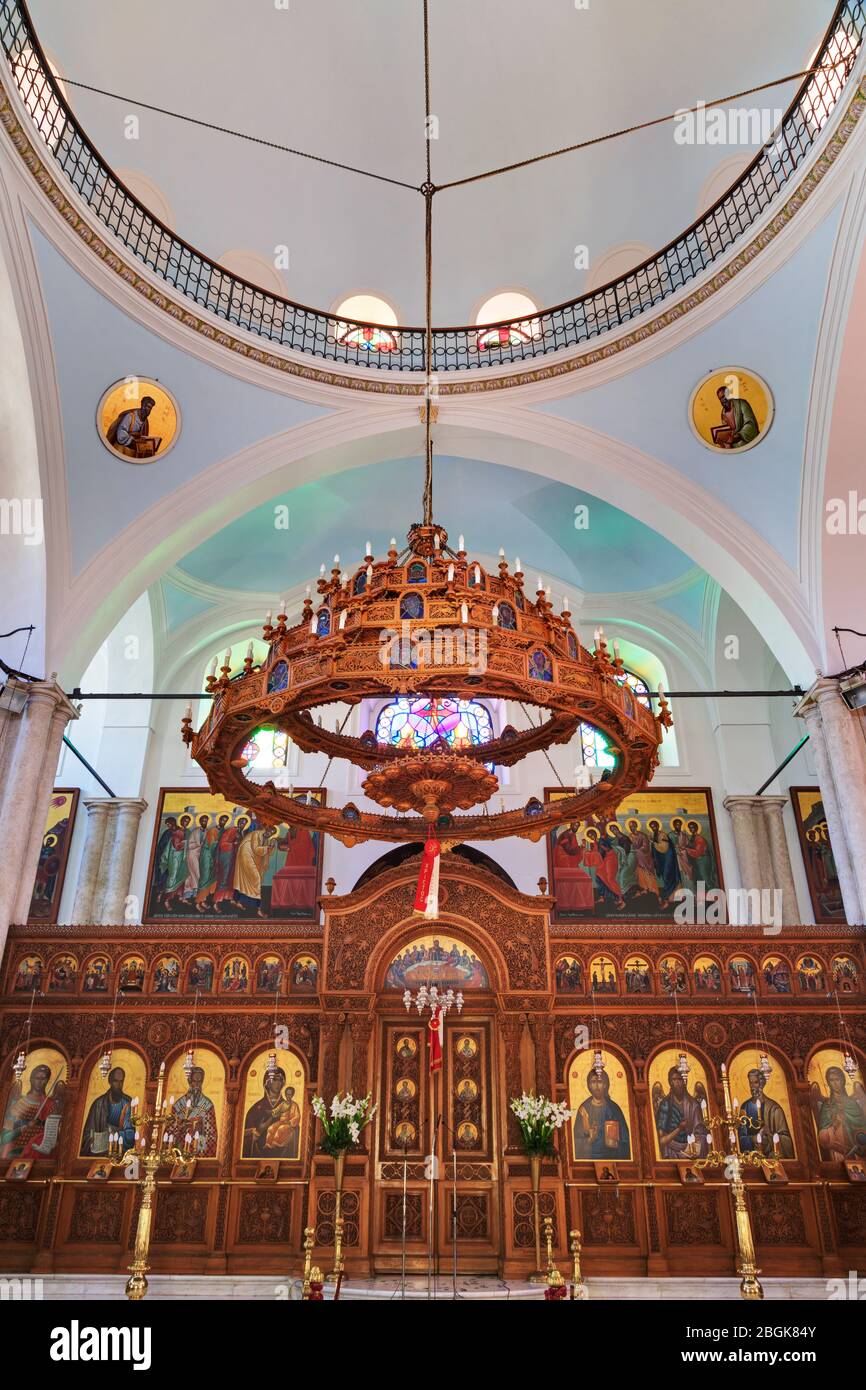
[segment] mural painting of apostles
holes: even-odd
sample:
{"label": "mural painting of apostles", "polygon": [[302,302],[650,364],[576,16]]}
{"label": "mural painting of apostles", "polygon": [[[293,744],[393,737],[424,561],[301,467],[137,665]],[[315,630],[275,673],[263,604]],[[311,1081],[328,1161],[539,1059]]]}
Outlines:
{"label": "mural painting of apostles", "polygon": [[[212,793],[196,789],[162,789],[146,890],[146,921],[155,922],[196,915],[231,919],[312,920],[316,914],[316,901],[321,888],[320,835],[284,824],[274,827],[259,825],[250,813]],[[295,789],[295,800],[326,804],[323,789]]]}
{"label": "mural painting of apostles", "polygon": [[20,959],[17,966],[13,988],[14,992],[25,992],[30,993],[41,990],[44,972],[44,962],[41,956],[27,955]]}
{"label": "mural painting of apostles", "polygon": [[264,1050],[255,1057],[248,1070],[243,1106],[244,1117],[241,1155],[242,1159],[296,1159],[300,1158],[304,1110],[304,1073],[300,1059],[290,1050],[277,1051],[277,1068],[272,1071],[268,1070],[269,1050]]}
{"label": "mural painting of apostles", "polygon": [[175,1142],[186,1158],[213,1158],[217,1156],[219,1135],[222,1127],[225,1096],[225,1070],[221,1059],[209,1049],[195,1047],[193,1063],[188,1079],[184,1067],[186,1053],[180,1054],[173,1062],[169,1070],[165,1088],[166,1094],[176,1096],[173,1106]]}
{"label": "mural painting of apostles", "polygon": [[91,1070],[85,1101],[83,1126],[79,1151],[81,1157],[100,1157],[108,1152],[109,1134],[117,1132],[120,1136],[124,1152],[133,1147],[135,1140],[135,1129],[132,1118],[133,1099],[137,1099],[142,1105],[145,1091],[145,1065],[143,1059],[129,1048],[118,1048],[111,1051],[111,1066],[106,1078],[102,1076],[97,1061]]}
{"label": "mural painting of apostles", "polygon": [[845,1055],[839,1049],[823,1049],[814,1055],[807,1070],[811,1102],[822,1160],[828,1162],[866,1158],[866,1089],[860,1067],[852,1076],[845,1070]]}
{"label": "mural painting of apostles", "polygon": [[65,1059],[55,1048],[38,1047],[28,1051],[24,1073],[20,1080],[13,1079],[6,1097],[0,1134],[0,1159],[48,1160],[55,1156],[59,1141],[67,1092]]}
{"label": "mural painting of apostles", "polygon": [[658,1159],[683,1161],[705,1157],[710,1149],[706,1116],[710,1108],[706,1073],[700,1061],[689,1055],[687,1059],[688,1073],[680,1071],[680,1052],[674,1048],[668,1048],[654,1058],[649,1070],[649,1081]]}
{"label": "mural painting of apostles", "polygon": [[[760,1053],[752,1046],[741,1051],[732,1059],[729,1068],[729,1082],[732,1099],[736,1098],[739,1117],[739,1138],[742,1152],[758,1152],[769,1158],[792,1159],[796,1157],[791,1115],[792,1110],[785,1073],[775,1057],[769,1056],[772,1072],[767,1078],[760,1068]],[[773,1139],[778,1135],[778,1145]]]}
{"label": "mural painting of apostles", "polygon": [[[551,894],[556,898],[555,921],[600,917],[624,920],[672,920],[684,892],[711,892],[722,887],[710,789],[688,789],[636,793],[617,807],[616,818],[574,821],[555,828],[548,836],[548,860]],[[568,793],[559,788],[545,788],[546,800],[555,801]]]}
{"label": "mural painting of apostles", "polygon": [[794,808],[795,820],[813,909],[816,923],[845,922],[845,913],[838,873],[832,849],[822,797],[818,787],[790,787],[790,793]]}
{"label": "mural painting of apostles", "polygon": [[583,1051],[573,1060],[569,1072],[569,1107],[574,1113],[571,1125],[574,1160],[630,1159],[632,1155],[630,1107],[627,1078],[622,1063],[615,1057],[604,1053],[602,1071],[595,1070],[595,1052],[591,1048]]}
{"label": "mural painting of apostles", "polygon": [[455,991],[486,990],[490,988],[487,971],[475,953],[464,942],[445,934],[427,934],[411,942],[390,962],[385,978],[385,989],[403,990],[435,985],[441,991],[452,987]]}

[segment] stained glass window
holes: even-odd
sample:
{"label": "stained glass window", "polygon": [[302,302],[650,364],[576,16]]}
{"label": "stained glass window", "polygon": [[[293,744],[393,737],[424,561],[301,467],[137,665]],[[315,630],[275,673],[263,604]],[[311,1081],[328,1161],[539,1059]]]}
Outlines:
{"label": "stained glass window", "polygon": [[244,771],[255,770],[269,770],[275,768],[283,768],[287,767],[290,742],[289,735],[282,731],[268,728],[261,728],[256,731],[244,747],[241,756],[247,761]]}
{"label": "stained glass window", "polygon": [[408,567],[407,576],[408,583],[426,583],[427,577],[427,570],[425,565],[421,562],[414,562]]}
{"label": "stained glass window", "polygon": [[400,615],[401,619],[418,619],[424,616],[424,603],[420,594],[414,593],[409,593],[402,596],[400,603]]}
{"label": "stained glass window", "polygon": [[367,586],[367,577],[366,570],[360,570],[355,576],[353,584],[353,593],[359,594],[365,591]]}
{"label": "stained glass window", "polygon": [[516,617],[515,612],[511,605],[505,602],[498,603],[498,626],[506,630],[516,630]]}
{"label": "stained glass window", "polygon": [[317,620],[317,635],[322,636],[326,636],[330,634],[330,625],[331,627],[330,612],[326,607],[318,611]]}
{"label": "stained glass window", "polygon": [[480,702],[446,697],[438,698],[401,696],[386,705],[379,715],[376,726],[377,741],[415,749],[425,749],[443,743],[452,748],[485,743],[495,737],[488,709]]}

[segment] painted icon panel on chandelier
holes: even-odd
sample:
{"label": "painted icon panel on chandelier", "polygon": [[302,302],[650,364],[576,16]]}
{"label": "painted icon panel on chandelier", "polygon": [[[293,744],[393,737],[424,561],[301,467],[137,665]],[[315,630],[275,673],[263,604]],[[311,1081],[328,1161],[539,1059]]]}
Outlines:
{"label": "painted icon panel on chandelier", "polygon": [[385,976],[384,989],[415,990],[423,985],[429,988],[434,985],[441,991],[451,988],[457,991],[481,991],[490,989],[488,973],[484,965],[466,943],[446,933],[436,934],[430,933],[415,939],[406,946],[391,960]]}
{"label": "painted icon panel on chandelier", "polygon": [[79,789],[55,788],[52,793],[45,824],[32,897],[28,913],[28,922],[53,924],[57,921],[79,796]]}
{"label": "painted icon panel on chandelier", "polygon": [[[145,921],[156,922],[196,916],[231,920],[270,919],[276,921],[315,921],[322,874],[320,834],[296,827],[259,825],[252,814],[207,791],[166,788],[161,790],[148,875]],[[327,794],[322,788],[296,789],[295,798],[325,804]]]}
{"label": "painted icon panel on chandelier", "polygon": [[[615,816],[565,823],[548,835],[548,862],[551,891],[556,900],[555,921],[566,921],[599,917],[623,920],[673,920],[687,903],[723,887],[712,800],[710,789],[681,789],[635,793],[618,806]],[[570,793],[566,788],[545,788],[545,799],[553,802]]]}
{"label": "painted icon panel on chandelier", "polygon": [[270,1052],[266,1049],[259,1053],[248,1066],[243,1103],[243,1128],[240,1157],[244,1160],[298,1160],[302,1154],[302,1137],[305,1126],[305,1075],[300,1058],[290,1050],[277,1050],[275,1067],[269,1067]]}

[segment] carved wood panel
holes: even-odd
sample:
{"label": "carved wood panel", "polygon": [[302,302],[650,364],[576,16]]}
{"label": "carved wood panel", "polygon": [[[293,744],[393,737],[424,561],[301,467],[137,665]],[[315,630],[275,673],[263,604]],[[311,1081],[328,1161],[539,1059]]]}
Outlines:
{"label": "carved wood panel", "polygon": [[77,1190],[75,1194],[68,1240],[75,1242],[101,1244],[115,1244],[121,1241],[125,1192],[90,1188]]}
{"label": "carved wood panel", "polygon": [[722,1241],[717,1194],[713,1192],[675,1191],[665,1190],[663,1194],[668,1240],[669,1245],[721,1245]]}

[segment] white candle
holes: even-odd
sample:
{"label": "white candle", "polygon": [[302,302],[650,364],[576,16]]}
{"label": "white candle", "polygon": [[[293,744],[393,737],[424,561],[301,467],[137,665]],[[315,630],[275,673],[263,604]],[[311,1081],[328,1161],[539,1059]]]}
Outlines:
{"label": "white candle", "polygon": [[461,605],[461,623],[464,625],[468,623],[468,607],[465,601]]}
{"label": "white candle", "polygon": [[310,622],[310,633],[315,636],[317,629],[317,624],[316,619],[317,618],[313,617]]}
{"label": "white candle", "polygon": [[448,567],[447,577],[449,582],[452,582],[454,579],[454,564],[450,563]]}
{"label": "white candle", "polygon": [[367,567],[366,573],[367,581],[371,583],[373,576],[373,568],[371,563]]}
{"label": "white candle", "polygon": [[365,555],[372,555],[372,544],[368,539],[365,543]]}
{"label": "white candle", "polygon": [[209,673],[211,677],[215,676],[216,671],[218,662],[218,657],[214,656]]}
{"label": "white candle", "polygon": [[562,611],[566,612],[570,611],[569,606],[569,601],[567,595],[563,595],[562,602]]}
{"label": "white candle", "polygon": [[538,576],[537,583],[537,591],[544,591],[544,584],[542,576]]}
{"label": "white candle", "polygon": [[246,655],[247,659],[252,659],[254,649],[252,641],[249,641],[248,647]]}
{"label": "white candle", "polygon": [[480,585],[481,579],[481,575],[480,568],[476,563],[475,570],[475,581],[476,585]]}
{"label": "white candle", "polygon": [[517,573],[521,572],[521,565],[519,556],[516,556],[515,563],[515,572]]}
{"label": "white candle", "polygon": [[231,662],[232,649],[228,648],[225,653],[224,664],[227,668],[230,668]]}
{"label": "white candle", "polygon": [[458,541],[458,550],[462,552],[465,548],[464,536],[460,534]]}
{"label": "white candle", "polygon": [[188,702],[185,713],[185,717],[187,720],[191,720],[192,714],[192,706]]}
{"label": "white candle", "polygon": [[311,593],[311,585],[307,584],[305,587],[305,595],[310,597]]}
{"label": "white candle", "polygon": [[325,564],[323,562],[320,566],[320,576],[324,577],[326,570]]}
{"label": "white candle", "polygon": [[345,627],[347,616],[347,609],[343,609],[340,614],[339,624],[339,628],[342,629]]}
{"label": "white candle", "polygon": [[778,1133],[773,1133],[773,1143],[774,1153],[778,1154],[780,1151],[780,1137]]}
{"label": "white candle", "polygon": [[503,547],[500,547],[498,552],[500,560],[505,558],[505,551]]}
{"label": "white candle", "polygon": [[272,624],[272,610],[269,610],[266,615],[265,626],[270,627]]}
{"label": "white candle", "polygon": [[286,601],[284,597],[280,597],[278,615],[285,615],[286,611]]}
{"label": "white candle", "polygon": [[335,567],[339,567],[340,563],[340,558],[339,554],[335,554],[333,563]]}
{"label": "white candle", "polygon": [[396,538],[392,537],[390,540],[390,547],[393,551],[397,549],[397,543]]}
{"label": "white candle", "polygon": [[492,617],[494,624],[498,624],[499,610],[498,605],[494,605],[492,612]]}

